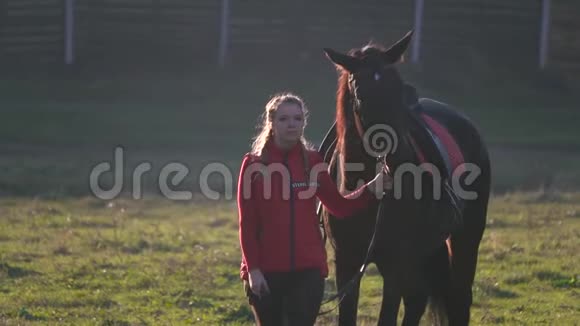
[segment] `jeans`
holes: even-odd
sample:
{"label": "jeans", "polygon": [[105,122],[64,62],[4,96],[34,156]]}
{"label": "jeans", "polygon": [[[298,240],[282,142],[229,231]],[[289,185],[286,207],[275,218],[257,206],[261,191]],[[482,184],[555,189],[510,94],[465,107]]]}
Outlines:
{"label": "jeans", "polygon": [[271,293],[265,296],[259,297],[251,292],[248,281],[244,281],[244,288],[253,312],[256,324],[260,326],[280,326],[284,325],[293,326],[305,326],[314,325],[319,311],[324,291],[324,278],[322,277],[319,269],[309,269],[293,272],[281,272],[263,273]]}

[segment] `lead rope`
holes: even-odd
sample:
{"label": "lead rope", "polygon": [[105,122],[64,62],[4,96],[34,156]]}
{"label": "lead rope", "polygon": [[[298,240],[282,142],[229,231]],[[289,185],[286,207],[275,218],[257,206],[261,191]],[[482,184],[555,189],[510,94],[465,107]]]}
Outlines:
{"label": "lead rope", "polygon": [[[358,283],[362,277],[367,268],[373,251],[376,244],[377,232],[379,228],[380,218],[383,214],[384,203],[386,198],[384,191],[383,196],[379,202],[376,215],[375,222],[374,230],[367,251],[366,256],[360,269],[346,285],[335,294],[325,300],[320,304],[322,305],[326,304],[339,298],[338,303],[332,308],[328,310],[318,313],[318,316],[324,315],[333,311],[337,308],[349,292],[353,289],[354,285]],[[376,159],[382,162],[385,168],[388,172],[388,167],[386,164],[386,157],[380,157]]]}

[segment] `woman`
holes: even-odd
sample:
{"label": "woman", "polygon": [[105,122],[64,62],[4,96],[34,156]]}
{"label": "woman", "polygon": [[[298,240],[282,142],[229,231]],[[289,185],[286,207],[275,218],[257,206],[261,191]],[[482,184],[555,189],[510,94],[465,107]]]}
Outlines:
{"label": "woman", "polygon": [[314,325],[324,293],[324,279],[328,274],[327,258],[316,215],[316,197],[337,217],[350,216],[368,207],[371,201],[382,197],[383,191],[392,189],[392,178],[382,171],[371,181],[344,197],[338,192],[337,187],[326,170],[320,155],[309,147],[303,135],[307,117],[307,110],[302,99],[294,94],[282,94],[273,97],[266,105],[260,132],[254,140],[251,152],[245,155],[241,166],[238,187],[239,235],[242,254],[241,275],[257,325],[283,325],[286,318],[290,325]]}

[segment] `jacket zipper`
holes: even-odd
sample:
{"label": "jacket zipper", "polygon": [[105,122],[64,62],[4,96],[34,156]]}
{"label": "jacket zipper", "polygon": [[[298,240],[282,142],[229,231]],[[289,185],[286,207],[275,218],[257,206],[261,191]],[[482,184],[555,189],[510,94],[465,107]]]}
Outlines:
{"label": "jacket zipper", "polygon": [[289,175],[290,197],[289,196],[290,206],[290,271],[295,271],[295,224],[294,199],[292,183],[292,176],[291,171],[289,167],[288,160],[288,153],[286,153],[285,158],[285,165],[288,171]]}

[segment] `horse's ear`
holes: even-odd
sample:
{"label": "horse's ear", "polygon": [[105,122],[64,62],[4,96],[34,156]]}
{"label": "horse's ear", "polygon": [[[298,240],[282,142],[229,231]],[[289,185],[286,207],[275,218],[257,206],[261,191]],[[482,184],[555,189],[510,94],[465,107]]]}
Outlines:
{"label": "horse's ear", "polygon": [[323,48],[324,51],[327,57],[330,61],[351,73],[357,69],[359,65],[359,60],[356,58],[349,55],[343,54],[329,48]]}
{"label": "horse's ear", "polygon": [[393,45],[387,50],[383,53],[385,62],[388,64],[392,64],[400,61],[409,44],[412,37],[414,31],[411,30],[402,38]]}

